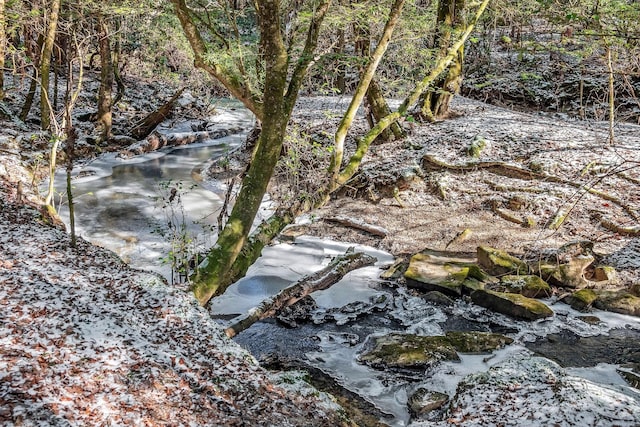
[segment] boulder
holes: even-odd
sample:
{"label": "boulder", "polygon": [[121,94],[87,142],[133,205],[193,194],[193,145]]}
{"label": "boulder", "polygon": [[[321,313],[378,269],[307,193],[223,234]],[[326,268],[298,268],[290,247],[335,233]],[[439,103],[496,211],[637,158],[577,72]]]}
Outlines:
{"label": "boulder", "polygon": [[500,286],[504,292],[517,293],[530,298],[542,298],[551,296],[552,291],[550,285],[545,281],[539,277],[534,275],[507,275],[502,277],[501,276]]}
{"label": "boulder", "polygon": [[419,418],[424,416],[431,412],[444,406],[449,400],[449,395],[442,393],[433,391],[420,387],[408,397],[407,405],[412,417]]}
{"label": "boulder", "polygon": [[477,254],[478,264],[490,275],[498,276],[508,274],[527,274],[529,269],[526,263],[504,251],[485,246],[479,246],[477,249]]}
{"label": "boulder", "polygon": [[597,299],[594,301],[593,306],[599,309],[633,316],[640,316],[640,298],[624,290],[622,291],[596,291]]}
{"label": "boulder", "polygon": [[570,305],[573,309],[584,312],[590,309],[597,298],[596,291],[589,289],[582,289],[577,291],[572,294],[562,298],[562,301]]}
{"label": "boulder", "polygon": [[593,253],[593,243],[586,241],[580,241],[578,242],[572,242],[561,246],[558,250],[542,259],[532,266],[532,270],[552,285],[580,289],[588,287],[595,287],[592,282],[585,277],[588,275],[585,271],[595,260]]}
{"label": "boulder", "polygon": [[545,358],[522,355],[515,355],[493,366],[487,371],[469,375],[459,383],[456,393],[451,400],[446,421],[440,425],[481,426],[493,426],[508,425],[567,426],[600,425],[605,426],[640,426],[640,407],[636,396],[609,385],[604,385],[570,374],[556,363]]}
{"label": "boulder", "polygon": [[377,369],[415,370],[431,368],[443,360],[460,361],[459,356],[447,337],[441,336],[420,336],[409,334],[392,334],[373,338],[373,347],[359,356],[359,361]]}
{"label": "boulder", "polygon": [[550,308],[540,301],[517,294],[497,292],[488,290],[477,290],[470,295],[473,302],[481,306],[512,317],[527,320],[535,320],[552,316],[554,313]]}
{"label": "boulder", "polygon": [[490,353],[495,350],[499,349],[513,342],[512,338],[496,333],[483,332],[473,331],[469,332],[455,331],[448,331],[446,336],[457,351],[461,353],[484,354]]}
{"label": "boulder", "polygon": [[593,279],[597,282],[606,282],[614,285],[619,283],[618,276],[616,269],[608,265],[597,265],[593,270]]}
{"label": "boulder", "polygon": [[459,297],[462,293],[462,284],[468,277],[479,276],[481,271],[477,266],[473,269],[473,259],[454,255],[460,255],[450,252],[430,250],[428,249],[412,256],[408,267],[404,275],[407,280],[407,286],[427,291],[438,291],[448,296]]}

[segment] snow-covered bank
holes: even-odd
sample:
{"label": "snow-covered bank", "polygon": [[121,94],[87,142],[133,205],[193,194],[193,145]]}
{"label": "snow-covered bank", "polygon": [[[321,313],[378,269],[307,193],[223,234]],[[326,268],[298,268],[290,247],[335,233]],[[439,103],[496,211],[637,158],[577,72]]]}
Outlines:
{"label": "snow-covered bank", "polygon": [[343,421],[332,403],[314,393],[291,393],[276,385],[277,379],[260,368],[249,354],[224,337],[216,325],[187,292],[169,287],[155,275],[131,269],[112,253],[80,240],[77,249],[70,248],[68,234],[42,223],[38,210],[9,202],[5,192],[0,201],[0,410],[0,424],[7,425],[279,425],[341,425]]}

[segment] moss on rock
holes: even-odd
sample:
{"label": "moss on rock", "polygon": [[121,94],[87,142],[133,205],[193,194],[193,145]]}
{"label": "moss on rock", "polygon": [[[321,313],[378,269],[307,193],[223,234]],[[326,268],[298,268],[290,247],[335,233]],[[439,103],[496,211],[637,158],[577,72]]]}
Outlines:
{"label": "moss on rock", "polygon": [[474,331],[470,332],[452,331],[446,333],[446,336],[450,341],[453,346],[458,352],[465,353],[485,354],[501,348],[513,342],[512,338],[497,333],[481,332]]}
{"label": "moss on rock", "polygon": [[542,298],[551,296],[552,291],[550,285],[545,281],[539,277],[534,275],[506,275],[501,278],[500,284],[506,292],[514,293],[518,293],[526,297],[533,298]]}
{"label": "moss on rock", "polygon": [[595,291],[590,289],[582,289],[562,299],[562,301],[570,305],[574,309],[580,311],[588,311],[591,307],[598,297]]}
{"label": "moss on rock", "polygon": [[437,251],[428,249],[412,256],[408,268],[404,275],[407,280],[407,286],[428,291],[438,291],[450,296],[456,297],[461,295],[462,291],[462,284],[466,280],[470,273],[474,275],[479,275],[481,271],[469,267],[471,260],[455,256],[455,253]]}
{"label": "moss on rock", "polygon": [[529,270],[527,264],[521,260],[509,254],[505,251],[500,250],[486,246],[479,246],[477,249],[477,253],[478,263],[485,271],[491,275],[518,274],[527,274]]}
{"label": "moss on rock", "polygon": [[497,312],[513,317],[526,320],[536,320],[542,318],[549,317],[554,314],[550,308],[540,301],[517,294],[497,292],[488,290],[479,290],[471,293],[471,298],[474,303]]}
{"label": "moss on rock", "polygon": [[425,369],[434,366],[443,360],[460,361],[458,354],[447,337],[441,336],[420,336],[409,334],[392,334],[374,338],[373,348],[359,356],[359,361],[377,369]]}

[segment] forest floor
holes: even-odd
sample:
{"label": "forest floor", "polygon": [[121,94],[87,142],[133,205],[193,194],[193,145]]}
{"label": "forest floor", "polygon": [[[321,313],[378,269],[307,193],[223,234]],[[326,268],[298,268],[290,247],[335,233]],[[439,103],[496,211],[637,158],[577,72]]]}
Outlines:
{"label": "forest floor", "polygon": [[[475,253],[477,246],[486,245],[527,256],[577,240],[594,241],[595,251],[620,270],[621,277],[627,286],[640,277],[640,241],[637,227],[640,223],[640,125],[616,124],[614,144],[610,144],[607,123],[573,120],[553,115],[519,112],[456,96],[451,118],[434,124],[404,123],[409,133],[407,139],[372,146],[359,173],[345,186],[345,190],[320,209],[313,212],[295,232],[371,245],[398,256],[414,253],[426,248]],[[307,124],[307,129],[323,128],[329,134],[338,121],[327,119],[326,111],[336,111],[337,98],[313,98],[303,101],[295,122]],[[383,228],[388,232],[383,237],[336,223],[335,217],[345,217]],[[471,146],[485,144],[478,157],[470,156]],[[453,239],[468,228],[464,239]]]}

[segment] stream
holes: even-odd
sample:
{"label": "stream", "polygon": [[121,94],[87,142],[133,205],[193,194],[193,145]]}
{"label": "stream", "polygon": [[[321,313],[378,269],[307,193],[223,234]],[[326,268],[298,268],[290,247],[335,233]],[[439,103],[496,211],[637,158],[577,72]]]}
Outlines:
{"label": "stream", "polygon": [[[312,294],[316,305],[296,328],[287,327],[274,320],[259,322],[234,338],[265,365],[310,368],[319,376],[329,377],[336,387],[358,395],[369,409],[387,425],[404,427],[411,422],[406,400],[421,386],[453,396],[459,381],[468,374],[484,371],[515,355],[535,353],[556,361],[574,375],[636,395],[616,371],[619,364],[631,361],[640,362],[640,323],[637,318],[596,311],[601,323],[591,324],[579,320],[582,314],[557,301],[546,301],[557,314],[551,318],[535,322],[517,321],[481,308],[461,299],[452,306],[439,306],[406,289],[379,279],[380,267],[393,263],[392,254],[356,244],[356,248],[378,258],[376,265],[351,272],[330,289]],[[74,187],[77,233],[84,238],[113,251],[134,267],[153,270],[174,281],[166,258],[173,248],[167,238],[170,222],[184,224],[185,231],[199,247],[215,242],[216,220],[225,195],[218,184],[197,181],[192,173],[210,158],[222,156],[243,142],[247,132],[183,147],[166,149],[130,159],[122,159],[113,154],[106,154],[74,171]],[[222,323],[251,309],[266,297],[276,293],[294,281],[327,265],[333,256],[344,253],[352,244],[302,236],[291,242],[281,242],[265,249],[262,256],[250,269],[247,275],[210,304],[210,313]],[[371,338],[395,332],[434,336],[457,330],[501,332],[515,339],[515,343],[490,355],[461,355],[461,362],[444,362],[427,374],[409,376],[373,369],[358,362],[358,356]],[[233,104],[220,104],[221,113],[211,118],[218,126],[250,128],[253,120],[250,114]],[[173,187],[179,192],[180,204],[167,204]],[[68,223],[68,209],[63,199],[58,212]],[[59,186],[65,182],[62,174],[56,179]]]}

